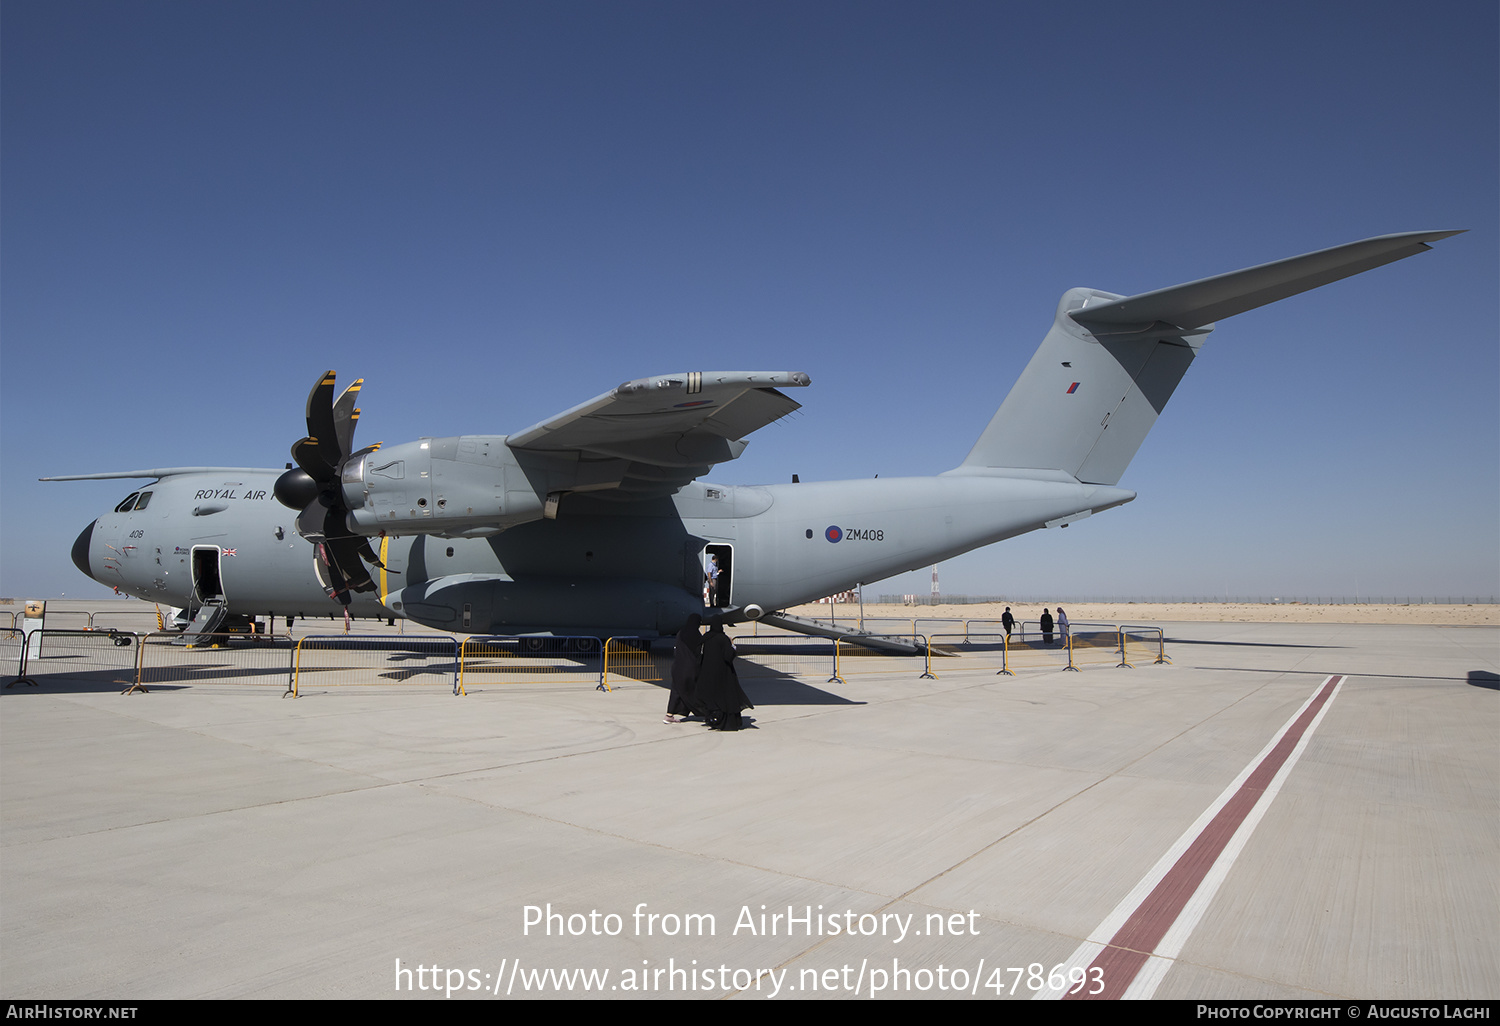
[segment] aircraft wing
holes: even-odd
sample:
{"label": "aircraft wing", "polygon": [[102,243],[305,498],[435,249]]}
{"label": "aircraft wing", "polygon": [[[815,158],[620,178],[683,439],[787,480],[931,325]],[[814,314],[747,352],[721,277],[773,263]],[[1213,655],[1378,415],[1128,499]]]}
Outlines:
{"label": "aircraft wing", "polygon": [[779,389],[808,386],[811,378],[804,372],[691,372],[636,379],[506,438],[508,446],[517,452],[595,461],[628,461],[628,466],[607,491],[620,491],[620,498],[640,498],[652,494],[669,494],[709,470],[715,464],[736,458],[745,449],[745,436],[801,407]]}

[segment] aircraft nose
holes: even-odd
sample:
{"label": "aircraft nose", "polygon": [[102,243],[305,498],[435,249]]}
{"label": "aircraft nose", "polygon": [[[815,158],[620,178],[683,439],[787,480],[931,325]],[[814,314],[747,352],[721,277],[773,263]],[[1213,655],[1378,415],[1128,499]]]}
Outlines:
{"label": "aircraft nose", "polygon": [[89,561],[89,554],[92,536],[98,523],[97,519],[87,526],[80,534],[72,547],[71,553],[72,561],[86,576],[93,577]]}

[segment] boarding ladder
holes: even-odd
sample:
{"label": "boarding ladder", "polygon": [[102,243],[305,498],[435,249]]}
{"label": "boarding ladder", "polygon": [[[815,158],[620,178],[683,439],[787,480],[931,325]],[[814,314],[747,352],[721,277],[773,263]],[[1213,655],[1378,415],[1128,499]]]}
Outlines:
{"label": "boarding ladder", "polygon": [[190,647],[204,643],[205,637],[216,634],[230,614],[222,597],[215,596],[204,601],[197,611],[192,621],[180,637],[173,641],[174,645]]}

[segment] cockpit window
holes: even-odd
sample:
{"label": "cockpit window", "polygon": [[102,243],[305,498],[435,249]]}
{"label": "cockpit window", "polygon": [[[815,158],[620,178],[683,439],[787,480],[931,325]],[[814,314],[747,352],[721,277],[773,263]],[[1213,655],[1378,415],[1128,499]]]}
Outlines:
{"label": "cockpit window", "polygon": [[135,510],[137,511],[144,510],[147,506],[153,494],[152,490],[140,493],[139,501],[136,503]]}
{"label": "cockpit window", "polygon": [[119,513],[129,512],[134,506],[136,501],[139,497],[139,493],[133,492],[126,498],[116,506],[114,512]]}

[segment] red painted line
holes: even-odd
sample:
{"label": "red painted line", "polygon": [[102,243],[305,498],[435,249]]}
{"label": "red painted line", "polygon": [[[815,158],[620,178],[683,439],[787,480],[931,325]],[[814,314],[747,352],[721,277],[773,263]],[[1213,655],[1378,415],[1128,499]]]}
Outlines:
{"label": "red painted line", "polygon": [[1097,994],[1080,993],[1064,995],[1063,999],[1120,999],[1198,888],[1222,852],[1261,797],[1343,677],[1338,675],[1330,678],[1284,736],[1221,809],[1094,960],[1087,971],[1091,980],[1095,968],[1100,970],[1104,988]]}

